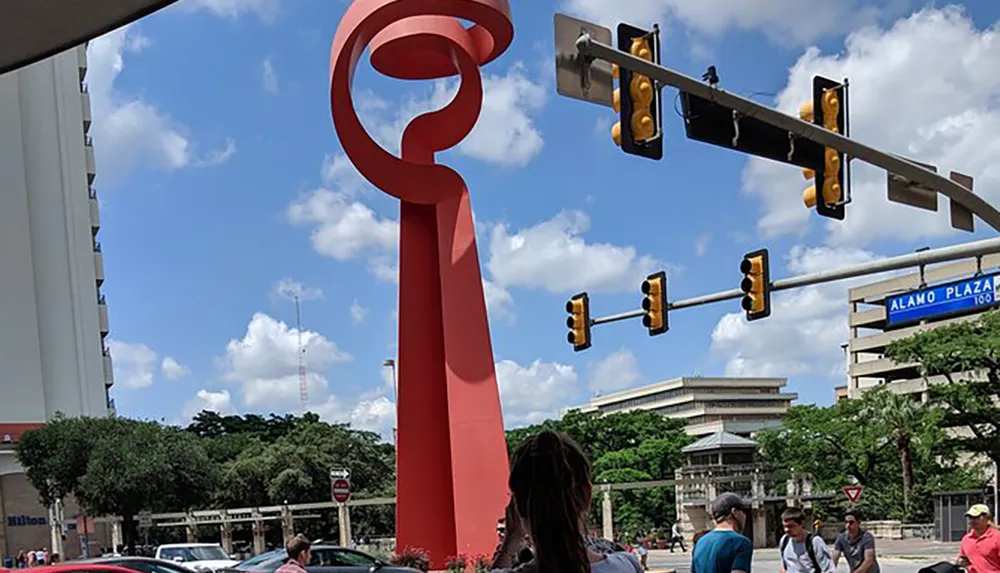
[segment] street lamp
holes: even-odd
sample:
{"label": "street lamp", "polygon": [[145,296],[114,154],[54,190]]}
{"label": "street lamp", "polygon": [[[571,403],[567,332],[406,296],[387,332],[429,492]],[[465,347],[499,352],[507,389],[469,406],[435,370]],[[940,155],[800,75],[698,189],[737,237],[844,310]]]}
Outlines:
{"label": "street lamp", "polygon": [[[391,369],[391,378],[393,390],[393,402],[396,415],[398,419],[398,409],[397,386],[396,363],[394,359],[385,359],[383,362],[383,367],[387,367]],[[393,432],[393,440],[395,446],[396,438],[396,428],[394,423]]]}

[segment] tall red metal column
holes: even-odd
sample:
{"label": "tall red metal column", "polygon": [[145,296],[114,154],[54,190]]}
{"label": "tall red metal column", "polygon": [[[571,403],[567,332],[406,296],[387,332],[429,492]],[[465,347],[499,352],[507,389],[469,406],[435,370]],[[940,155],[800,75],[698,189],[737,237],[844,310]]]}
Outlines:
{"label": "tall red metal column", "polygon": [[[434,568],[442,569],[447,558],[460,553],[489,555],[495,547],[495,523],[503,514],[507,493],[507,454],[468,189],[460,175],[447,166],[435,164],[435,153],[455,146],[469,134],[480,115],[483,93],[479,67],[499,57],[512,43],[513,29],[508,0],[354,0],[338,27],[331,54],[331,102],[334,124],[344,150],[355,166],[374,186],[401,200],[399,331],[399,361],[396,524],[397,546],[429,550]],[[373,68],[390,77],[413,80],[461,76],[459,92],[445,108],[416,117],[404,129],[400,159],[380,147],[362,127],[352,102],[351,85],[359,58],[369,44]],[[460,19],[474,24],[465,29]]]}

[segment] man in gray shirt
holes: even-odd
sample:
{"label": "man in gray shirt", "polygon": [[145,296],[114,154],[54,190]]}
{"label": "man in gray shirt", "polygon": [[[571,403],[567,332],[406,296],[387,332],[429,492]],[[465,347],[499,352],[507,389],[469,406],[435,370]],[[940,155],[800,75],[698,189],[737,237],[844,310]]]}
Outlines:
{"label": "man in gray shirt", "polygon": [[835,573],[835,567],[829,551],[823,539],[807,531],[805,527],[805,515],[801,508],[791,507],[783,511],[782,518],[785,534],[779,543],[780,567],[780,573]]}
{"label": "man in gray shirt", "polygon": [[845,515],[846,530],[837,537],[834,548],[833,559],[835,567],[839,562],[840,555],[844,555],[847,561],[850,573],[880,573],[880,568],[875,555],[875,539],[871,533],[861,528],[860,515],[852,510]]}

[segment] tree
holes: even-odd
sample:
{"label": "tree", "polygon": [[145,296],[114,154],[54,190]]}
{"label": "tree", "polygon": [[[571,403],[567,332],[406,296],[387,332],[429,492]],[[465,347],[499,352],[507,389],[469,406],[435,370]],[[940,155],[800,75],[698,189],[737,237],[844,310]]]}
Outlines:
{"label": "tree", "polygon": [[[783,472],[812,474],[815,491],[838,492],[847,484],[858,483],[866,488],[859,507],[866,515],[897,519],[929,519],[933,512],[930,496],[924,494],[937,490],[966,488],[977,482],[974,470],[957,464],[953,449],[939,423],[943,413],[937,408],[915,406],[910,412],[898,416],[885,410],[892,407],[896,398],[888,398],[878,391],[868,391],[858,400],[844,400],[827,407],[811,405],[795,406],[790,409],[781,427],[757,434],[761,460],[766,464],[768,472],[780,476]],[[910,478],[898,479],[907,470]]]}
{"label": "tree", "polygon": [[985,455],[995,464],[1000,463],[1000,405],[996,401],[1000,394],[1000,311],[990,311],[972,321],[949,324],[891,343],[884,354],[898,363],[916,363],[925,377],[941,377],[944,383],[931,383],[928,389],[930,401],[944,407],[943,426],[957,430],[949,434],[949,441],[961,451]]}
{"label": "tree", "polygon": [[[604,415],[573,410],[568,412],[559,420],[549,420],[534,426],[512,430],[507,433],[508,448],[512,451],[525,437],[546,429],[568,433],[583,449],[593,463],[594,483],[617,483],[673,479],[675,470],[685,463],[681,449],[695,440],[684,432],[684,421],[667,418],[655,412],[637,411]],[[613,491],[614,519],[618,528],[627,531],[647,531],[654,527],[661,527],[675,517],[675,494],[672,487]]]}
{"label": "tree", "polygon": [[87,418],[68,418],[58,413],[49,423],[42,427],[25,432],[20,438],[17,448],[17,455],[29,481],[39,494],[40,501],[47,507],[75,492],[86,471],[93,445],[112,427],[113,421],[109,419]]}
{"label": "tree", "polygon": [[898,453],[902,488],[904,515],[909,518],[911,491],[914,483],[913,448],[919,446],[915,441],[925,437],[938,436],[937,432],[927,433],[928,428],[936,427],[942,416],[939,409],[925,407],[911,396],[894,393],[884,387],[880,387],[866,392],[862,404],[862,414],[865,418],[874,422],[881,430],[876,433],[892,443]]}
{"label": "tree", "polygon": [[139,511],[183,511],[205,502],[210,494],[214,479],[213,466],[196,436],[173,428],[165,428],[154,422],[143,422],[121,418],[112,418],[110,426],[93,444],[86,472],[80,480],[75,493],[81,504],[93,515],[122,515],[124,541],[131,553],[136,541],[136,525],[134,517]]}

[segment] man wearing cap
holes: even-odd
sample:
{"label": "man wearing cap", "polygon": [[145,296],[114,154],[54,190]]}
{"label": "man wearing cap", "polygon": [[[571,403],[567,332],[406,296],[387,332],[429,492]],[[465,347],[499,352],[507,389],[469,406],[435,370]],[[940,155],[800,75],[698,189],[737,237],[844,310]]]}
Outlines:
{"label": "man wearing cap", "polygon": [[983,504],[976,504],[969,508],[966,514],[969,527],[969,531],[963,538],[960,545],[960,552],[957,563],[960,567],[964,567],[971,573],[1000,573],[1000,533],[991,526],[991,513],[989,507]]}
{"label": "man wearing cap", "polygon": [[746,524],[748,504],[739,496],[730,492],[719,495],[711,504],[711,513],[716,525],[714,529],[701,537],[693,548],[692,573],[750,573],[753,549],[751,541],[741,533]]}

